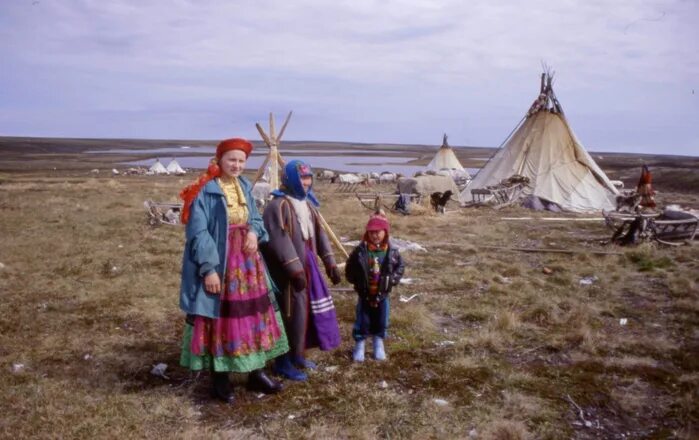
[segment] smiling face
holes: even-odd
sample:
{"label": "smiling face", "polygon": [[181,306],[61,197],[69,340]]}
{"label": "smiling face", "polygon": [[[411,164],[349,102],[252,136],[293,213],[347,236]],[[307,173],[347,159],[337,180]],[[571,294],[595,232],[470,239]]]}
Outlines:
{"label": "smiling face", "polygon": [[304,176],[300,178],[305,193],[308,193],[312,185],[313,181],[313,177],[311,176]]}
{"label": "smiling face", "polygon": [[246,153],[240,150],[231,150],[224,153],[219,161],[219,166],[223,175],[230,177],[239,177],[245,168],[246,158]]}

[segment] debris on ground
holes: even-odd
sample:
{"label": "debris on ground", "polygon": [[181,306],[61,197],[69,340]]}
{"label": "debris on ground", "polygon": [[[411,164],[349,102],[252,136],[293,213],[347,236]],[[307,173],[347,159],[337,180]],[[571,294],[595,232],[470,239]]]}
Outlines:
{"label": "debris on ground", "polygon": [[436,343],[437,346],[442,347],[450,346],[455,345],[455,341],[449,340],[446,340]]}
{"label": "debris on ground", "polygon": [[410,278],[401,278],[401,281],[400,279],[399,284],[403,284],[408,285],[414,284],[414,283],[416,279]]}
{"label": "debris on ground", "polygon": [[511,282],[512,282],[510,278],[499,275],[496,275],[494,279],[501,284],[511,284]]}
{"label": "debris on ground", "polygon": [[406,297],[400,294],[399,301],[405,303],[410,302],[410,301],[420,295],[416,293],[408,297]]}
{"label": "debris on ground", "polygon": [[542,272],[547,275],[549,275],[553,273],[553,270],[551,268],[547,267],[543,267]]}
{"label": "debris on ground", "polygon": [[14,363],[12,366],[12,373],[16,373],[15,374],[19,373],[23,371],[25,367],[25,365],[21,363]]}
{"label": "debris on ground", "polygon": [[[426,248],[418,243],[398,238],[391,238],[390,241],[391,245],[396,248],[401,252],[410,251],[422,251],[426,252],[428,250]],[[350,241],[344,241],[340,242],[345,246],[349,246],[354,247],[360,244],[360,240],[354,240]]]}
{"label": "debris on ground", "polygon": [[6,266],[2,263],[0,261],[0,269],[4,269]]}
{"label": "debris on ground", "polygon": [[579,284],[583,286],[587,286],[591,285],[600,279],[598,277],[593,275],[594,276],[587,276],[580,279]]}
{"label": "debris on ground", "polygon": [[154,365],[150,372],[150,374],[169,380],[169,377],[165,374],[166,368],[167,370],[168,365],[164,363],[159,363],[155,365]]}
{"label": "debris on ground", "polygon": [[628,322],[628,319],[626,318],[620,318],[619,323],[622,326],[626,326]]}
{"label": "debris on ground", "polygon": [[449,404],[446,400],[438,398],[436,398],[432,400],[436,405],[441,406],[446,406]]}
{"label": "debris on ground", "polygon": [[378,383],[380,384],[378,385],[380,389],[384,389],[388,388],[388,383],[384,380]]}
{"label": "debris on ground", "polygon": [[87,361],[91,359],[92,359],[92,355],[88,353],[83,356],[83,358],[86,362]]}
{"label": "debris on ground", "polygon": [[337,371],[339,367],[335,365],[331,366],[326,366],[324,369],[326,372],[333,373]]}

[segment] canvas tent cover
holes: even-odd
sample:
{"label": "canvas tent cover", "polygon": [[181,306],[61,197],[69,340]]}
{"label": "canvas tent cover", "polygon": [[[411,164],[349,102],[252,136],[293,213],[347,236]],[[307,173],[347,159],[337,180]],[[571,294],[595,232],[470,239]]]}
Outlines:
{"label": "canvas tent cover", "polygon": [[168,172],[166,169],[159,160],[160,159],[156,159],[156,162],[150,167],[148,172],[152,174],[167,174]]}
{"label": "canvas tent cover", "polygon": [[554,95],[555,111],[537,105],[537,100],[522,124],[500,150],[495,154],[466,187],[461,195],[462,200],[472,200],[471,190],[496,185],[501,181],[516,174],[529,178],[529,185],[521,192],[524,197],[532,195],[557,204],[564,210],[576,212],[585,212],[605,210],[613,210],[615,206],[613,199],[619,192],[586,151],[571,129]]}
{"label": "canvas tent cover", "polygon": [[433,171],[448,170],[450,171],[453,177],[463,177],[470,178],[467,172],[460,163],[453,150],[448,144],[447,140],[447,136],[445,133],[442,145],[436,153],[432,160],[427,166],[427,170]]}
{"label": "canvas tent cover", "polygon": [[437,192],[444,192],[451,189],[454,198],[459,198],[459,191],[453,179],[449,176],[433,175],[425,175],[412,178],[403,178],[399,179],[397,185],[399,193],[404,194],[417,194],[428,195]]}
{"label": "canvas tent cover", "polygon": [[166,169],[167,172],[171,174],[186,174],[186,172],[174,158],[168,165]]}

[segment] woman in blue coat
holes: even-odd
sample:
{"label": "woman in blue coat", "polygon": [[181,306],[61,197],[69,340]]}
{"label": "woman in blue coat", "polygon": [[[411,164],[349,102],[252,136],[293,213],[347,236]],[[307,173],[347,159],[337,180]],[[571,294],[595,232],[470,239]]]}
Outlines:
{"label": "woman in blue coat", "polygon": [[244,139],[236,138],[223,141],[218,145],[214,162],[196,182],[184,189],[180,195],[184,201],[181,221],[186,224],[186,242],[183,256],[180,301],[180,307],[186,314],[186,320],[180,364],[193,370],[209,369],[212,375],[212,395],[231,404],[234,400],[229,379],[229,372],[248,373],[248,388],[273,394],[281,390],[281,384],[269,378],[263,369],[267,361],[287,352],[288,343],[266,269],[258,251],[258,244],[269,239],[251,193],[251,183],[241,175],[253,145]]}

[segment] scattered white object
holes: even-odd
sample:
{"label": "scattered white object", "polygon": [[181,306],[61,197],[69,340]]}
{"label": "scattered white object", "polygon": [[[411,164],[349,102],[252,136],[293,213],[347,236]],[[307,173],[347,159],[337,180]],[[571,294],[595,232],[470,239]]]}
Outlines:
{"label": "scattered white object", "polygon": [[19,373],[23,371],[25,367],[25,365],[21,363],[14,363],[12,366],[12,373]]}
{"label": "scattered white object", "polygon": [[99,169],[92,169],[90,172],[90,173],[95,174],[99,174],[100,170],[99,172]]}
{"label": "scattered white object", "polygon": [[260,393],[255,396],[257,397],[255,398],[260,399],[266,396],[265,393]]}
{"label": "scattered white object", "polygon": [[[391,238],[390,241],[391,245],[396,248],[401,252],[408,251],[428,251],[425,247],[417,243],[402,239],[396,238]],[[360,241],[356,240],[349,241],[341,240],[341,242],[344,246],[353,247],[359,245]]]}
{"label": "scattered white object", "polygon": [[384,380],[379,383],[379,388],[384,389],[388,388],[388,383]]}
{"label": "scattered white object", "polygon": [[448,401],[439,398],[435,398],[434,400],[433,398],[434,403],[439,406],[446,406],[448,405]]}
{"label": "scattered white object", "polygon": [[585,421],[584,423],[586,427],[590,428],[593,425],[591,421]]}
{"label": "scattered white object", "polygon": [[83,359],[86,361],[90,360],[92,357],[92,355],[88,353],[83,356]]}
{"label": "scattered white object", "polygon": [[401,281],[400,279],[399,284],[401,284],[410,285],[415,283],[415,279],[405,277],[407,278],[401,278]]}
{"label": "scattered white object", "polygon": [[478,433],[476,429],[474,428],[475,429],[471,429],[468,434],[469,438],[476,438],[478,437]]}
{"label": "scattered white object", "polygon": [[437,347],[438,346],[442,347],[455,345],[455,341],[449,340],[445,340],[437,343]]}
{"label": "scattered white object", "polygon": [[123,248],[123,246],[124,245],[120,244],[119,243],[118,248]]}
{"label": "scattered white object", "polygon": [[626,318],[621,318],[619,322],[620,325],[622,326],[626,326],[628,322],[628,319]]}
{"label": "scattered white object", "polygon": [[118,170],[116,169],[112,169],[112,174],[114,175],[118,175],[120,174]]}
{"label": "scattered white object", "polygon": [[286,417],[290,420],[292,420],[296,418],[296,416],[292,414],[291,414]]}
{"label": "scattered white object", "polygon": [[413,242],[397,238],[391,238],[390,241],[392,246],[395,246],[400,252],[407,251],[419,251],[426,252],[427,250],[426,248],[418,243]]}
{"label": "scattered white object", "polygon": [[497,281],[502,284],[511,284],[511,282],[512,282],[510,278],[499,275],[498,275],[495,277],[496,281]]}
{"label": "scattered white object", "polygon": [[595,282],[599,280],[600,279],[596,276],[588,276],[580,279],[579,284],[585,286],[591,285]]}
{"label": "scattered white object", "polygon": [[154,365],[150,372],[152,375],[164,378],[165,379],[169,379],[169,377],[165,375],[165,372],[168,366],[167,364],[163,363],[159,363],[155,365]]}
{"label": "scattered white object", "polygon": [[0,269],[4,269],[6,267],[5,264],[4,264],[0,262]]}
{"label": "scattered white object", "polygon": [[118,271],[118,268],[116,266],[112,266],[111,271],[114,272]]}
{"label": "scattered white object", "polygon": [[404,303],[406,303],[420,295],[418,294],[414,294],[409,297],[406,297],[402,295],[400,295],[399,300],[400,301]]}
{"label": "scattered white object", "polygon": [[325,369],[326,372],[332,373],[337,371],[339,367],[337,366],[326,366]]}

